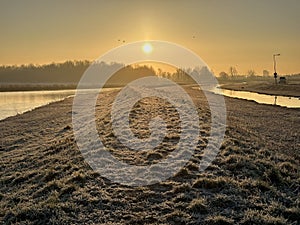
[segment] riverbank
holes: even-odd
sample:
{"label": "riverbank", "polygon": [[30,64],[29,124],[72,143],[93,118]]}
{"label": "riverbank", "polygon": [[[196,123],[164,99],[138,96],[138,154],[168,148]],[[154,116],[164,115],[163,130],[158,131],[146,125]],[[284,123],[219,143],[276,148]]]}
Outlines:
{"label": "riverbank", "polygon": [[[0,173],[0,221],[4,224],[50,224],[138,224],[288,224],[296,224],[300,216],[298,199],[300,182],[299,176],[300,124],[300,110],[283,108],[278,106],[260,105],[254,102],[237,99],[226,98],[227,113],[228,117],[226,135],[221,150],[211,166],[204,173],[199,173],[198,168],[210,129],[210,113],[203,93],[188,87],[187,91],[198,106],[201,129],[197,147],[193,156],[187,164],[176,176],[158,184],[136,188],[119,185],[111,182],[92,170],[84,160],[75,142],[72,127],[72,98],[50,104],[26,113],[0,121],[1,130],[0,141],[1,168]],[[159,149],[141,154],[124,149],[118,143],[112,132],[110,121],[110,106],[118,91],[105,92],[96,108],[98,132],[104,143],[116,157],[134,164],[156,163],[167,155],[177,143],[177,132],[171,133]],[[141,113],[132,121],[135,125],[134,129],[141,129],[143,137],[149,135],[149,130],[137,121],[147,121],[148,113]],[[164,118],[170,123],[178,121],[176,114],[168,107],[169,116]],[[147,100],[152,108],[164,106],[152,100]],[[140,104],[139,110],[146,106]]]}
{"label": "riverbank", "polygon": [[291,84],[280,84],[276,85],[272,83],[266,82],[243,82],[241,83],[226,83],[219,86],[223,89],[224,89],[240,91],[246,91],[258,93],[262,94],[275,95],[293,97],[300,97],[300,84],[295,83]]}

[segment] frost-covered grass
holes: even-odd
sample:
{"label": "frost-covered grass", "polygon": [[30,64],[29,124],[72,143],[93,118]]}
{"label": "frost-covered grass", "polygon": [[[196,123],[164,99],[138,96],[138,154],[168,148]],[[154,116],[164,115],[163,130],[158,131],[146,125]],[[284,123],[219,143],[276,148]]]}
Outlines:
{"label": "frost-covered grass", "polygon": [[[75,142],[72,130],[71,117],[72,99],[67,99],[0,122],[1,129],[0,140],[0,219],[2,224],[298,224],[300,219],[299,200],[300,183],[299,168],[299,151],[300,109],[287,109],[234,99],[226,99],[228,116],[226,135],[219,154],[205,172],[199,173],[197,169],[207,142],[210,123],[208,108],[204,96],[198,91],[186,88],[199,109],[201,131],[195,153],[187,164],[177,175],[157,184],[143,187],[128,187],[111,182],[92,170],[84,160]],[[97,106],[97,128],[102,141],[117,158],[131,164],[144,165],[153,164],[166,157],[176,146],[180,132],[180,123],[176,110],[162,101],[148,98],[136,105],[131,115],[132,130],[141,138],[150,136],[147,121],[154,115],[161,111],[167,123],[169,131],[164,140],[158,147],[150,151],[131,151],[120,144],[112,132],[109,112],[112,98],[116,93],[105,92]]]}

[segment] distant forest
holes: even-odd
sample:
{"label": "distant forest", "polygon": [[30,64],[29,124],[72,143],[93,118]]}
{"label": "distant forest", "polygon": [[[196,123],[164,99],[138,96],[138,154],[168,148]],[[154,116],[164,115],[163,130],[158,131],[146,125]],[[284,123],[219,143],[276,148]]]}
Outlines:
{"label": "distant forest", "polygon": [[[77,84],[88,67],[91,66],[92,62],[86,60],[84,61],[67,61],[63,63],[54,63],[43,65],[33,65],[33,64],[17,66],[0,66],[0,78],[1,84],[38,84]],[[127,83],[134,78],[136,79],[142,76],[157,75],[155,76],[164,77],[179,82],[191,82],[191,80],[187,74],[181,69],[177,69],[176,72],[172,73],[160,70],[156,71],[151,67],[143,65],[143,66],[132,65],[127,66],[117,63],[112,63],[108,64],[104,62],[93,63],[93,66],[99,71],[104,72],[108,72],[117,68],[123,68],[115,74],[109,81],[113,83]],[[221,80],[230,80],[250,78],[262,78],[264,77],[253,74],[247,76],[243,75],[233,74],[229,75],[222,71],[218,77]],[[186,69],[190,73],[194,72],[201,73],[206,72],[207,68]],[[300,74],[295,74],[287,76],[291,77],[298,78]],[[272,78],[274,76],[271,75],[266,77]]]}
{"label": "distant forest", "polygon": [[9,90],[36,90],[42,87],[49,89],[75,88],[84,73],[88,69],[95,69],[100,75],[104,73],[111,73],[111,71],[117,71],[107,82],[107,86],[117,86],[126,84],[136,79],[146,76],[152,75],[171,79],[177,82],[188,83],[192,82],[192,80],[186,73],[179,69],[174,73],[165,72],[160,70],[157,72],[150,66],[142,65],[144,66],[134,65],[124,66],[123,64],[113,63],[108,64],[104,62],[98,62],[93,64],[89,61],[67,61],[63,63],[53,63],[45,65],[33,65],[33,64],[17,66],[0,66],[0,79],[1,83],[0,88],[2,91]]}
{"label": "distant forest", "polygon": [[[87,61],[67,61],[63,63],[54,63],[43,65],[33,65],[33,64],[17,66],[0,66],[0,91],[36,90],[67,89],[75,89],[82,76],[87,69],[95,69],[95,71],[99,72],[99,76],[104,73],[111,73],[111,71],[117,71],[106,83],[106,87],[113,86],[120,86],[125,85],[131,81],[146,76],[150,76],[150,75],[167,78],[176,82],[179,83],[189,84],[194,82],[187,73],[178,68],[174,73],[160,70],[156,71],[150,66],[142,65],[134,65],[124,66],[124,64],[99,62],[92,64],[92,62],[85,60]],[[245,76],[234,74],[229,75],[225,72],[221,72],[218,78],[219,82],[239,82],[255,80],[259,81],[263,80],[272,82],[273,76],[258,76],[253,73],[249,76]],[[188,73],[196,73],[201,76],[204,80],[209,79],[210,76],[205,76],[210,73],[206,67],[201,68],[187,69]],[[300,81],[300,74],[287,76],[289,82]]]}
{"label": "distant forest", "polygon": [[0,66],[0,78],[2,83],[63,83],[77,83],[80,79],[86,69],[90,66],[91,62],[87,61],[67,61],[63,63],[53,63],[45,65],[33,65],[33,64],[17,66]]}

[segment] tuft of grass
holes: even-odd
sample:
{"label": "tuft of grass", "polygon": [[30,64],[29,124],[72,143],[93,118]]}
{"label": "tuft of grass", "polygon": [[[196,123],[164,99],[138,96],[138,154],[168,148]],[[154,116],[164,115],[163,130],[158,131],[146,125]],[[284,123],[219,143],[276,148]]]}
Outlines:
{"label": "tuft of grass", "polygon": [[207,202],[205,198],[196,198],[198,199],[193,199],[191,203],[189,204],[188,209],[194,213],[199,213],[204,214],[208,213],[208,211]]}
{"label": "tuft of grass", "polygon": [[54,209],[55,208],[56,208],[60,201],[59,198],[59,194],[56,190],[52,192],[51,193],[46,201],[43,203],[45,207]]}
{"label": "tuft of grass", "polygon": [[233,219],[225,217],[220,215],[215,215],[217,216],[208,216],[205,220],[205,224],[208,225],[231,225],[235,224]]}
{"label": "tuft of grass", "polygon": [[54,224],[50,222],[52,221],[55,222],[55,218],[59,218],[59,213],[57,209],[53,208],[46,207],[42,207],[38,205],[39,206],[24,206],[21,208],[14,211],[11,211],[6,214],[4,218],[5,224]]}
{"label": "tuft of grass", "polygon": [[62,198],[67,197],[71,195],[72,195],[73,192],[76,191],[77,187],[75,184],[70,184],[72,185],[69,185],[61,189],[60,193],[59,191],[59,196]]}
{"label": "tuft of grass", "polygon": [[167,214],[165,217],[169,224],[179,225],[183,225],[187,224],[188,221],[190,216],[184,212],[180,210],[176,210],[171,213]]}
{"label": "tuft of grass", "polygon": [[59,174],[58,172],[53,169],[48,169],[50,170],[47,170],[45,175],[43,179],[46,183],[47,182],[55,179]]}
{"label": "tuft of grass", "polygon": [[59,181],[55,180],[53,181],[51,181],[47,183],[44,187],[38,190],[38,191],[34,193],[34,197],[41,197],[46,196],[53,191],[59,191],[63,185]]}
{"label": "tuft of grass", "polygon": [[223,177],[217,177],[213,178],[203,177],[204,178],[199,178],[193,183],[193,187],[196,188],[216,189],[220,189],[227,185],[229,182],[230,181]]}
{"label": "tuft of grass", "polygon": [[67,183],[75,183],[81,186],[85,184],[86,180],[87,180],[85,175],[79,171],[75,171],[71,176],[72,177],[68,179]]}
{"label": "tuft of grass", "polygon": [[187,202],[190,202],[194,197],[195,196],[190,193],[186,192],[185,193],[181,193],[176,196],[173,200],[174,203],[185,202],[183,203]]}
{"label": "tuft of grass", "polygon": [[244,215],[243,219],[241,220],[240,224],[245,225],[262,225],[260,224],[269,225],[284,225],[288,224],[286,219],[282,217],[273,217],[272,215],[262,212],[264,211],[252,210],[247,210]]}
{"label": "tuft of grass", "polygon": [[278,167],[280,168],[281,172],[285,173],[286,175],[295,174],[297,173],[299,169],[298,169],[296,165],[291,163],[292,162],[283,162],[279,164]]}
{"label": "tuft of grass", "polygon": [[278,185],[282,184],[283,180],[283,178],[280,172],[277,168],[273,167],[272,168],[266,171],[265,172],[263,175],[264,180],[265,180],[270,183],[277,185]]}
{"label": "tuft of grass", "polygon": [[184,184],[176,185],[174,186],[172,191],[175,193],[187,192],[190,191],[192,187],[191,186],[189,183],[182,183]]}
{"label": "tuft of grass", "polygon": [[263,192],[270,191],[272,188],[269,183],[262,180],[257,180],[254,182],[254,186],[255,186],[260,190]]}

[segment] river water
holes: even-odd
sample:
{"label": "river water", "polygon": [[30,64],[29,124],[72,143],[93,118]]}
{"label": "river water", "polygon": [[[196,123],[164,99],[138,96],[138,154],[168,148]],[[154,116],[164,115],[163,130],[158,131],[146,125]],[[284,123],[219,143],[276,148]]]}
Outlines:
{"label": "river water", "polygon": [[255,92],[241,91],[228,90],[217,88],[216,88],[211,91],[216,94],[221,94],[225,96],[230,97],[248,100],[251,100],[261,104],[265,104],[276,105],[289,108],[300,108],[300,98],[298,97],[293,97],[279,96],[262,94],[254,93]]}
{"label": "river water", "polygon": [[[62,100],[66,98],[75,94],[75,90],[54,90],[50,91],[35,91],[13,92],[0,92],[0,120],[4,119],[11,116],[17,115],[41,106],[54,102]],[[248,100],[252,100],[262,104],[268,104],[282,106],[290,108],[300,108],[300,99],[295,97],[274,96],[243,91],[239,91],[225,90],[216,88],[211,91],[217,94],[221,94],[225,96],[244,99]],[[107,88],[107,90],[111,90],[111,88]]]}
{"label": "river water", "polygon": [[75,94],[75,90],[56,90],[54,91],[27,91],[21,92],[23,91],[13,92],[0,92],[0,120],[8,117],[23,113],[38,107],[54,102],[62,100],[66,98]]}

